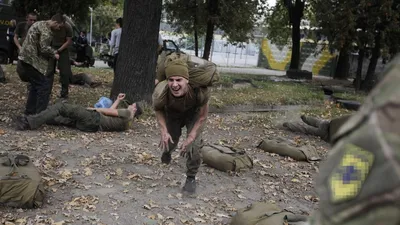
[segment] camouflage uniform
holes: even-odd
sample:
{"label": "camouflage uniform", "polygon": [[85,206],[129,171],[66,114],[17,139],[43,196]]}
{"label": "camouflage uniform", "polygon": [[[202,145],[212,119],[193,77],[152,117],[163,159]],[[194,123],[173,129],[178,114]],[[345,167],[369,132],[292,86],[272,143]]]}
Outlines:
{"label": "camouflage uniform", "polygon": [[400,60],[398,56],[388,67],[385,72],[385,77],[371,93],[357,113],[352,116],[339,130],[333,138],[334,145],[325,163],[321,165],[319,178],[317,181],[316,188],[320,198],[320,208],[310,220],[311,225],[356,225],[383,224],[388,225],[400,224],[400,207],[398,203],[400,199],[400,80]]}
{"label": "camouflage uniform", "polygon": [[20,51],[19,60],[17,67],[17,71],[21,77],[26,77],[30,84],[28,98],[26,106],[25,114],[36,114],[46,109],[49,101],[53,83],[53,74],[49,73],[49,60],[54,58],[55,50],[50,45],[53,37],[51,29],[46,21],[41,21],[33,24],[29,29]]}
{"label": "camouflage uniform", "polygon": [[324,141],[329,142],[331,138],[337,131],[343,123],[345,123],[350,116],[346,115],[338,118],[332,119],[331,121],[327,120],[319,119],[315,117],[307,116],[301,116],[303,123],[295,122],[297,123],[284,122],[283,126],[287,128],[293,132],[298,132],[311,135],[318,136]]}

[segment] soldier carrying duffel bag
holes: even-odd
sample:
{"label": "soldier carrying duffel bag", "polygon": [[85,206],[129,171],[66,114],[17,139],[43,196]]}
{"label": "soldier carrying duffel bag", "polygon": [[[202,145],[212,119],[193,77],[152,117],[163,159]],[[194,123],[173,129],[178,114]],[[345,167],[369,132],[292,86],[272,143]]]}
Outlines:
{"label": "soldier carrying duffel bag", "polygon": [[19,208],[35,208],[43,206],[44,192],[43,185],[41,181],[41,177],[38,171],[33,164],[28,156],[22,155],[0,155],[0,205]]}

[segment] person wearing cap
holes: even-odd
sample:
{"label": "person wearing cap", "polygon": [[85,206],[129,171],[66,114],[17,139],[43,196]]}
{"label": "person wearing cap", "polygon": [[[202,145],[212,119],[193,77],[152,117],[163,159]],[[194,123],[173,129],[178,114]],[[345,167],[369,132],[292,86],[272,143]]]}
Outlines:
{"label": "person wearing cap", "polygon": [[32,130],[37,129],[42,125],[46,123],[54,125],[62,125],[71,126],[85,132],[108,131],[123,131],[129,129],[130,125],[134,118],[139,116],[142,114],[142,110],[137,102],[130,105],[125,109],[117,109],[120,102],[125,98],[125,94],[120,93],[116,100],[110,108],[87,108],[80,106],[60,102],[49,107],[40,113],[35,115],[25,116],[15,118],[16,130]]}
{"label": "person wearing cap", "polygon": [[[187,168],[187,178],[182,191],[189,194],[194,194],[196,189],[196,181],[195,177],[197,173],[201,163],[200,151],[203,145],[202,134],[202,130],[207,118],[208,112],[208,104],[210,93],[208,87],[193,87],[189,82],[189,75],[187,63],[177,60],[167,64],[165,70],[167,80],[157,84],[162,86],[164,82],[167,82],[167,87],[165,101],[153,101],[153,105],[159,125],[161,136],[160,147],[163,151],[161,159],[162,163],[169,164],[171,161],[171,154],[176,148],[184,126],[187,128],[187,135],[180,147],[180,156],[186,156],[187,160],[186,164]],[[156,90],[153,95],[154,98]]]}

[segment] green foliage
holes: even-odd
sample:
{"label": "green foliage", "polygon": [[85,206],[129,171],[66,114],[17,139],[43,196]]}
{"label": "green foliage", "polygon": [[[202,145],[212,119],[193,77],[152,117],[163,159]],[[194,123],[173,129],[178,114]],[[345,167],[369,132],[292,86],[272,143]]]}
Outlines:
{"label": "green foliage", "polygon": [[[115,22],[117,18],[122,17],[123,13],[122,4],[118,5],[108,4],[102,4],[104,5],[100,5],[93,10],[93,36],[101,36],[101,35],[105,36],[112,31],[115,27]],[[89,17],[86,21],[87,26],[86,27],[87,31],[89,29],[90,23],[90,19]]]}
{"label": "green foliage", "polygon": [[177,28],[177,32],[184,32],[190,34],[194,33],[194,16],[197,15],[198,23],[198,31],[200,36],[205,34],[207,25],[207,21],[211,19],[215,22],[216,28],[219,28],[223,30],[225,35],[232,42],[247,42],[251,36],[253,29],[260,17],[264,12],[264,8],[265,0],[218,0],[218,16],[212,16],[208,14],[207,1],[199,0],[166,0],[164,4],[164,9],[167,14],[167,20]]}
{"label": "green foliage", "polygon": [[164,3],[164,10],[166,13],[167,19],[169,22],[175,28],[178,33],[182,33],[193,34],[194,32],[194,17],[197,17],[197,27],[199,35],[204,35],[206,30],[206,22],[207,24],[206,15],[206,6],[205,1],[195,0],[166,0]]}
{"label": "green foliage", "polygon": [[219,20],[217,26],[224,31],[230,42],[246,42],[254,37],[251,36],[254,27],[257,23],[257,22],[263,14],[263,8],[258,0],[220,0],[219,11],[220,11]]}
{"label": "green foliage", "polygon": [[99,0],[71,0],[67,1],[63,0],[32,0],[28,1],[24,0],[13,0],[12,5],[15,9],[18,15],[19,16],[24,17],[27,13],[32,12],[37,12],[39,16],[39,19],[45,20],[51,18],[51,16],[59,12],[69,15],[73,18],[74,21],[79,22],[84,21],[88,17],[89,13],[89,6],[94,8],[103,1]]}
{"label": "green foliage", "polygon": [[266,33],[269,40],[273,43],[281,47],[282,47],[290,43],[291,32],[291,28],[289,22],[289,16],[288,12],[286,8],[282,3],[282,1],[277,1],[276,5],[269,9],[265,20],[264,33]]}

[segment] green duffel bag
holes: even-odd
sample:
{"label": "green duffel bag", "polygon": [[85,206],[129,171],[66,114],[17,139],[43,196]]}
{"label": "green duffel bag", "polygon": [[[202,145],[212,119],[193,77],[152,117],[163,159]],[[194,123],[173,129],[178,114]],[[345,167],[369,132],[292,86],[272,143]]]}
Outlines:
{"label": "green duffel bag", "polygon": [[235,216],[234,215],[229,225],[303,225],[307,224],[307,217],[293,214],[293,213],[283,210],[274,204],[265,202],[257,202],[245,208],[239,209]]}
{"label": "green duffel bag", "polygon": [[245,169],[249,169],[253,168],[253,161],[244,151],[240,151],[235,149],[231,147],[222,146],[218,145],[206,145],[201,150],[203,162],[207,165],[218,170],[226,172],[229,171],[233,171],[238,172]]}
{"label": "green duffel bag", "polygon": [[0,205],[11,207],[24,208],[36,208],[42,206],[44,198],[44,190],[40,175],[38,171],[31,161],[28,156],[22,155],[4,155],[0,157]]}

